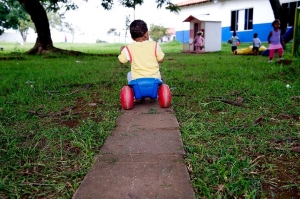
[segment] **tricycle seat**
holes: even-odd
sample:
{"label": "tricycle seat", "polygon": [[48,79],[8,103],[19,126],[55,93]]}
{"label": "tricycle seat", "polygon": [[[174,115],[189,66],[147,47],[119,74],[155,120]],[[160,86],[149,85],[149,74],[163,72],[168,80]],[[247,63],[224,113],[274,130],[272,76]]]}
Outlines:
{"label": "tricycle seat", "polygon": [[135,99],[139,99],[147,97],[149,97],[152,99],[157,99],[158,89],[162,82],[160,79],[156,78],[138,78],[140,79],[131,80],[128,84],[129,86],[133,88]]}

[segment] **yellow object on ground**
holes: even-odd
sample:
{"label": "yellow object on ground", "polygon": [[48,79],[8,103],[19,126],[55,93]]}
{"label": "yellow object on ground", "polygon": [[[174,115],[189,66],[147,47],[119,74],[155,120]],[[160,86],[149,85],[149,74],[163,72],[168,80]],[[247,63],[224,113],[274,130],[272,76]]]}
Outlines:
{"label": "yellow object on ground", "polygon": [[[246,55],[253,54],[253,51],[252,50],[253,46],[252,45],[246,48],[237,49],[237,55]],[[261,46],[259,49],[259,51],[260,53],[268,49],[264,46]]]}

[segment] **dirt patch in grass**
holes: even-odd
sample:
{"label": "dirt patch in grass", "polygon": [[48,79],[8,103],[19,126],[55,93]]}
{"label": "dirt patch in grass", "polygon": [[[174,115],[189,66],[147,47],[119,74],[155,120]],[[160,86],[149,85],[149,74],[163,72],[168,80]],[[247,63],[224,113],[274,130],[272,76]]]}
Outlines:
{"label": "dirt patch in grass", "polygon": [[[60,124],[58,125],[69,126],[67,127],[73,128],[79,125],[81,120],[82,121],[88,119],[90,119],[97,122],[99,122],[103,119],[101,117],[97,117],[95,113],[99,105],[103,104],[103,101],[100,100],[100,96],[99,98],[95,96],[91,99],[87,101],[86,99],[82,98],[77,98],[76,104],[71,108],[68,114],[68,117],[64,117],[63,115],[58,115],[52,118],[54,122]],[[64,108],[65,109],[68,107]]]}
{"label": "dirt patch in grass", "polygon": [[63,121],[59,124],[70,127],[71,128],[73,128],[79,125],[79,121],[77,120],[73,120],[69,121]]}
{"label": "dirt patch in grass", "polygon": [[25,60],[25,58],[20,56],[13,56],[11,57],[0,57],[0,61],[16,60]]}
{"label": "dirt patch in grass", "polygon": [[63,148],[64,146],[64,151],[68,152],[69,153],[76,154],[74,155],[79,155],[81,153],[81,149],[79,147],[73,146],[73,145],[72,143],[68,141],[69,142],[64,142]]}
{"label": "dirt patch in grass", "polygon": [[[26,112],[31,114],[36,115],[42,119],[45,124],[49,123],[49,121],[57,125],[68,126],[66,127],[74,128],[79,125],[81,121],[89,119],[98,122],[102,121],[102,118],[97,115],[96,112],[99,106],[103,105],[105,103],[101,99],[98,92],[92,92],[89,96],[85,98],[81,97],[76,98],[76,100],[73,104],[75,105],[68,105],[64,107],[57,111],[45,110],[43,105],[40,105],[37,110],[26,110]],[[84,86],[77,84],[72,84],[67,87],[83,87],[77,89],[70,93],[64,95],[64,96],[71,95],[75,94],[88,89],[91,85],[84,85]],[[56,95],[60,95],[60,93],[56,93],[52,91],[43,91],[52,96]]]}
{"label": "dirt patch in grass", "polygon": [[265,179],[262,184],[263,192],[267,194],[265,198],[291,199],[295,198],[300,198],[300,186],[299,188],[300,181],[299,158],[299,156],[293,156],[289,157],[286,155],[282,155],[278,157],[269,157],[259,165],[263,168],[266,164],[273,165],[267,169],[264,174]]}
{"label": "dirt patch in grass", "polygon": [[276,63],[284,65],[291,65],[293,61],[291,60],[280,60],[276,62]]}

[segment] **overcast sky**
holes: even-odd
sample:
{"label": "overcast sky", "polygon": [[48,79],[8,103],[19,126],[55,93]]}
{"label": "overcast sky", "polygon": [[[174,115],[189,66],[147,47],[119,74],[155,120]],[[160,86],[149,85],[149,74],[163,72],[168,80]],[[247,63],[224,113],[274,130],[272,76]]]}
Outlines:
{"label": "overcast sky", "polygon": [[[125,35],[125,20],[127,15],[130,15],[132,22],[134,15],[133,9],[125,8],[119,5],[119,0],[114,0],[114,6],[111,11],[106,11],[101,5],[101,0],[88,0],[88,2],[81,0],[73,0],[78,4],[79,9],[74,11],[68,11],[65,16],[66,16],[65,21],[72,23],[74,28],[75,27],[78,29],[76,33],[82,36],[75,36],[79,39],[79,37],[85,37],[86,40],[90,40],[95,41],[95,38],[98,38],[102,40],[112,40],[112,38],[107,35],[108,29],[115,28],[118,33],[119,31],[121,35],[120,37],[122,42]],[[156,7],[157,5],[154,0],[145,0],[145,3],[141,6],[137,6],[135,12],[135,19],[141,19],[145,21],[150,28],[150,24],[161,25],[167,28],[175,27],[176,17],[177,19],[178,15],[169,11],[164,8],[158,9]],[[185,0],[172,0],[173,3],[177,3]]]}
{"label": "overcast sky", "polygon": [[[125,42],[125,24],[126,16],[130,15],[130,21],[134,21],[134,13],[133,9],[125,8],[119,5],[119,0],[114,0],[115,4],[111,11],[106,11],[101,5],[102,0],[73,0],[79,7],[76,11],[71,10],[66,12],[64,21],[72,24],[72,27],[76,29],[74,39],[72,34],[58,31],[54,29],[51,29],[51,36],[54,43],[61,42],[63,43],[66,35],[68,42],[81,43],[95,43],[97,39],[112,43],[115,42]],[[169,11],[164,8],[158,9],[155,0],[143,0],[146,2],[141,6],[137,6],[135,12],[135,19],[141,19],[145,21],[150,29],[150,24],[161,25],[167,28],[174,28],[178,22],[179,15]],[[10,35],[2,35],[7,41],[22,42],[22,39],[18,31],[10,29],[10,30],[5,31],[11,33]],[[35,42],[37,35],[33,30],[30,30],[27,38],[27,42]],[[112,28],[116,28],[116,32],[120,33],[120,37],[115,37],[106,33]],[[128,31],[127,35],[126,42],[132,42]],[[173,4],[185,1],[183,0],[172,0]]]}

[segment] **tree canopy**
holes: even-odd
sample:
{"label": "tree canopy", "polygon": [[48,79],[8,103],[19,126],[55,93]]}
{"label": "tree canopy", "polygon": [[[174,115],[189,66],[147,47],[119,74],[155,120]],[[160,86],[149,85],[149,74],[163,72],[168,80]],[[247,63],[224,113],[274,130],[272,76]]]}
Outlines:
{"label": "tree canopy", "polygon": [[151,38],[155,41],[157,41],[162,38],[162,37],[167,35],[166,32],[167,28],[166,28],[162,26],[151,24],[150,27],[149,33]]}
{"label": "tree canopy", "polygon": [[5,1],[0,1],[0,36],[4,31],[4,29],[11,29],[9,28],[17,29],[21,27],[19,26],[25,27],[22,25],[30,20],[30,19],[29,15],[27,13],[21,5],[16,1],[11,1],[3,0]]}
{"label": "tree canopy", "polygon": [[[174,4],[169,0],[155,0],[155,1],[157,4],[157,8],[161,8],[165,5],[166,5],[166,9],[172,12],[178,13],[180,10],[180,8]],[[144,2],[144,0],[118,0],[121,5],[127,8],[131,8],[135,9],[136,7],[136,5],[142,5]],[[101,2],[102,7],[106,10],[108,10],[112,9],[114,4],[114,0],[102,0],[102,4]]]}

